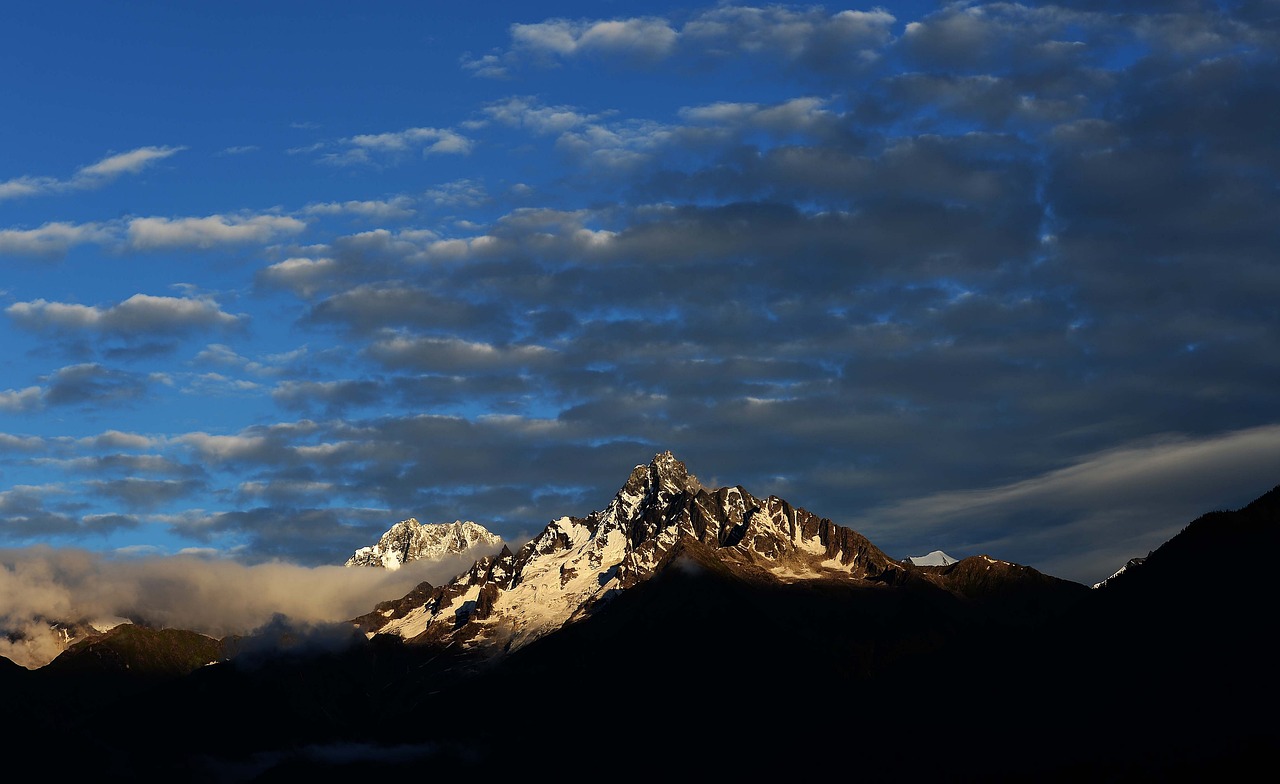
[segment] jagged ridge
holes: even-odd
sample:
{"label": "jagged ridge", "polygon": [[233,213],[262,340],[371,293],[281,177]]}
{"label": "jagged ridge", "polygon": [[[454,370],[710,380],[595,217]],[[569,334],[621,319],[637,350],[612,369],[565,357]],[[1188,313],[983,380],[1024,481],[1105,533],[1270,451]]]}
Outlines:
{"label": "jagged ridge", "polygon": [[608,506],[583,518],[563,517],[551,522],[541,533],[515,552],[506,547],[495,556],[479,559],[468,572],[440,587],[419,586],[418,594],[427,600],[384,603],[378,610],[353,621],[368,635],[392,634],[414,642],[452,642],[497,650],[513,650],[589,613],[618,592],[644,582],[665,566],[678,545],[693,543],[712,552],[718,560],[751,579],[779,582],[836,578],[877,584],[907,580],[907,567],[886,555],[860,534],[773,496],[761,500],[739,486],[707,490],[670,451],[657,454],[648,465],[638,465]]}

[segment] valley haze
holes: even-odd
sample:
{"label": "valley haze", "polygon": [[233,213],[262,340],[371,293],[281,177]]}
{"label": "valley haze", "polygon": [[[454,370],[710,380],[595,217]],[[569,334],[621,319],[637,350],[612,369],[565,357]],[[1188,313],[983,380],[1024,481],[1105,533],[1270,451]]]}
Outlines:
{"label": "valley haze", "polygon": [[469,4],[294,2],[108,6],[75,0],[8,8],[0,80],[10,110],[0,136],[0,556],[0,626],[44,635],[48,620],[134,615],[219,636],[269,625],[278,612],[301,623],[342,622],[423,582],[445,582],[474,560],[360,572],[341,565],[398,521],[476,521],[516,548],[562,516],[606,507],[626,471],[669,449],[710,487],[737,486],[789,501],[866,536],[895,560],[939,551],[958,559],[984,554],[1089,586],[1168,541],[1201,513],[1244,506],[1280,481],[1280,154],[1280,8],[1275,0],[1100,3],[889,2],[863,5],[571,1]]}

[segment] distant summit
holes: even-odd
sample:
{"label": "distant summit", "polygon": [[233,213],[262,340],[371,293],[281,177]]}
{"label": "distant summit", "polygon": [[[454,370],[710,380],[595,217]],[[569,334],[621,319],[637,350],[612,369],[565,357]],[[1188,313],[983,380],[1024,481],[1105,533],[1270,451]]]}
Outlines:
{"label": "distant summit", "polygon": [[392,526],[376,544],[358,549],[346,562],[345,566],[371,566],[395,570],[407,562],[424,559],[434,560],[450,555],[459,554],[478,546],[497,546],[503,543],[502,538],[492,533],[479,524],[469,521],[435,524],[423,524],[411,517]]}
{"label": "distant summit", "polygon": [[909,563],[915,566],[946,566],[957,562],[957,560],[939,549],[922,556],[914,556],[905,558],[904,562]]}

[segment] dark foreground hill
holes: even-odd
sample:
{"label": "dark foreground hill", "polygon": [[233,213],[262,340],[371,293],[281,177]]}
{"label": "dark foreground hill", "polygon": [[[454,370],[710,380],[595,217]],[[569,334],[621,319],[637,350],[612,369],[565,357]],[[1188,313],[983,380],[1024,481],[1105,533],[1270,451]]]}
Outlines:
{"label": "dark foreground hill", "polygon": [[[152,629],[133,632],[126,650],[75,659],[32,672],[0,666],[0,687],[9,698],[9,738],[29,755],[109,780],[236,781],[350,781],[372,776],[538,778],[639,781],[700,777],[879,778],[900,781],[1141,781],[1250,780],[1255,766],[1271,764],[1280,739],[1269,625],[1278,591],[1266,570],[1242,554],[1275,552],[1280,536],[1280,487],[1240,510],[1207,514],[1124,574],[1095,591],[991,558],[929,568],[887,562],[864,542],[857,551],[875,563],[868,576],[831,575],[787,582],[773,579],[715,536],[671,538],[647,575],[582,618],[500,655],[456,640],[412,643],[392,635],[339,634],[311,643],[303,636],[271,656],[251,640],[225,641],[223,663],[196,667],[206,642]],[[684,498],[656,479],[650,505],[631,509],[655,537],[713,496],[686,482]],[[405,614],[443,595],[463,596],[461,584],[448,591],[425,585],[397,605]],[[800,525],[848,548],[852,535],[789,512]],[[482,621],[462,602],[453,611],[458,628]],[[173,668],[147,666],[166,645]],[[628,546],[644,546],[632,526]]]}

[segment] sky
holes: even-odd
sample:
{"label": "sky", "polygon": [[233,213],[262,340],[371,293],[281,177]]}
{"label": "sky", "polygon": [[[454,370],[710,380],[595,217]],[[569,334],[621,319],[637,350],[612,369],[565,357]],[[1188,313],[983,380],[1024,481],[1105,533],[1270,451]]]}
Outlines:
{"label": "sky", "polygon": [[1091,585],[1153,549],[1205,511],[1240,507],[1280,483],[1280,6],[1275,0],[1039,4],[903,2],[872,6],[641,2],[419,3],[235,2],[24,3],[7,10],[0,56],[0,345],[0,571],[12,587],[24,573],[85,590],[133,564],[150,576],[176,562],[242,581],[270,567],[307,586],[401,519],[475,521],[516,543],[560,517],[604,508],[634,467],[669,449],[705,484],[776,496],[862,533],[892,557],[987,554]]}

